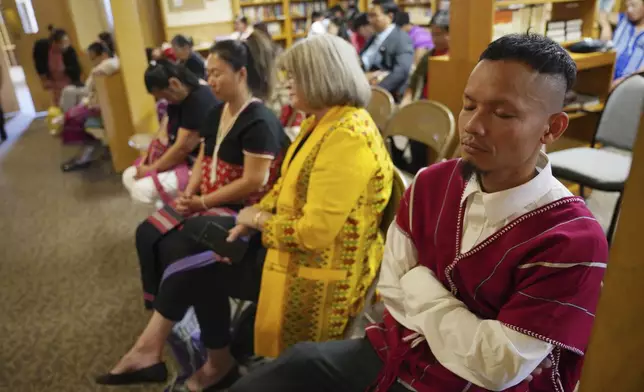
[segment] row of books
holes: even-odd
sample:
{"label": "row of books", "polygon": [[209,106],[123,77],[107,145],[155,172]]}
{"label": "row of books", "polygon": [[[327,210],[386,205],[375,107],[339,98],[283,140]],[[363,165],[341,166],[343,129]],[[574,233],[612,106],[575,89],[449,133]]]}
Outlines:
{"label": "row of books", "polygon": [[507,34],[531,32],[545,35],[547,22],[550,18],[550,12],[551,8],[546,5],[537,5],[535,6],[525,6],[520,8],[510,9],[501,9],[496,11],[493,38],[496,39]]}
{"label": "row of books", "polygon": [[253,22],[257,22],[268,19],[275,19],[284,17],[283,12],[283,7],[280,5],[273,5],[269,6],[265,6],[247,7],[242,8],[243,15]]}
{"label": "row of books", "polygon": [[278,22],[271,22],[266,24],[267,28],[272,37],[276,36],[281,35],[283,34],[283,30],[282,23]]}
{"label": "row of books", "polygon": [[294,34],[303,33],[307,31],[307,21],[305,20],[297,20],[292,22],[292,30]]}
{"label": "row of books", "polygon": [[430,22],[433,15],[431,7],[411,6],[406,6],[405,11],[409,13],[410,18],[410,22],[415,25],[427,26]]}
{"label": "row of books", "polygon": [[316,1],[314,2],[304,2],[292,4],[290,6],[290,12],[292,17],[304,17],[308,16],[311,12],[316,11],[324,12],[327,8],[327,1]]}
{"label": "row of books", "polygon": [[572,41],[577,41],[582,39],[582,35],[583,21],[580,19],[572,19],[574,20],[562,21],[552,21],[547,23],[546,36],[547,36],[557,42]]}
{"label": "row of books", "polygon": [[545,35],[557,42],[574,41],[579,41],[582,37],[583,20],[577,19],[562,21],[551,21],[551,4],[544,5],[521,6],[508,9],[497,10],[495,14],[495,21],[493,37],[495,39],[508,34],[530,32]]}

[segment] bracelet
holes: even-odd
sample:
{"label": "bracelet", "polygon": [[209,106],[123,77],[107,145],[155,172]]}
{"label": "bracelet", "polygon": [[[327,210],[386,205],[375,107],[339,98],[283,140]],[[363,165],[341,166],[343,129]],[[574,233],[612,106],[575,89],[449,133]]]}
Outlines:
{"label": "bracelet", "polygon": [[202,206],[205,209],[203,210],[208,210],[208,208],[205,202],[205,196],[203,195],[201,195],[200,199]]}
{"label": "bracelet", "polygon": [[255,216],[253,220],[253,225],[258,229],[260,228],[259,221],[263,212],[264,211],[259,211]]}

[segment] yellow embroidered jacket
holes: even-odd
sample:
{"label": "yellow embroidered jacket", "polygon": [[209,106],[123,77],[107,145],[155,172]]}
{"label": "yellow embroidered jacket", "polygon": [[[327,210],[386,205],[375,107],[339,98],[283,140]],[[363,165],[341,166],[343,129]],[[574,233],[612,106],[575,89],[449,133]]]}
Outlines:
{"label": "yellow embroidered jacket", "polygon": [[323,341],[342,338],[349,319],[363,306],[363,299],[379,268],[383,252],[383,238],[378,226],[391,194],[394,168],[381,135],[366,110],[353,107],[335,107],[328,111],[314,127],[315,118],[309,118],[302,124],[300,133],[287,152],[281,170],[281,177],[270,192],[259,202],[259,208],[275,215],[265,223],[262,236],[264,244],[268,250],[263,270],[261,290],[255,327],[255,350],[257,355],[275,357],[292,344],[303,341]]}

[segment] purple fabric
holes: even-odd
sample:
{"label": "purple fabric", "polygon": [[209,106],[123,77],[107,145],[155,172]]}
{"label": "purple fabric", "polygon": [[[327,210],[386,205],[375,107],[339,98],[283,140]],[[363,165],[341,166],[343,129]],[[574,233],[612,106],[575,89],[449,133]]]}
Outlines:
{"label": "purple fabric", "polygon": [[430,32],[423,28],[419,26],[413,26],[409,32],[409,35],[412,40],[413,45],[414,49],[425,48],[429,50],[434,48],[433,40]]}
{"label": "purple fabric", "polygon": [[200,328],[193,308],[190,308],[186,313],[183,319],[173,327],[172,331],[167,340],[170,346],[178,366],[178,374],[175,382],[166,388],[164,392],[175,392],[174,386],[181,385],[205,363],[207,359],[207,351],[200,338]]}
{"label": "purple fabric", "polygon": [[64,144],[68,144],[83,143],[94,139],[92,136],[85,132],[85,123],[89,117],[96,116],[100,116],[100,110],[95,108],[89,108],[81,103],[69,109],[65,116],[62,133],[62,140]]}
{"label": "purple fabric", "polygon": [[186,271],[194,269],[203,267],[211,264],[219,260],[219,256],[214,252],[210,251],[207,251],[191,256],[184,258],[173,263],[165,269],[163,276],[162,281],[166,280],[168,277],[180,271]]}

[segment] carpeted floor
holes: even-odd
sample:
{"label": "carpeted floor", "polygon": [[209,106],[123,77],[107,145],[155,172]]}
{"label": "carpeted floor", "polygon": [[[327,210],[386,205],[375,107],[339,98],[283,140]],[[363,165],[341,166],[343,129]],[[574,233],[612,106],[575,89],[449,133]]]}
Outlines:
{"label": "carpeted floor", "polygon": [[20,116],[9,123],[10,141],[0,145],[0,391],[33,392],[84,391],[161,391],[162,387],[101,388],[93,384],[93,376],[109,369],[131,344],[149,316],[143,310],[133,235],[138,222],[147,216],[149,208],[132,203],[122,186],[118,175],[106,164],[85,172],[62,174],[59,164],[77,150],[73,147],[61,147],[60,141],[49,136],[42,120],[35,120],[23,134],[31,119]]}

